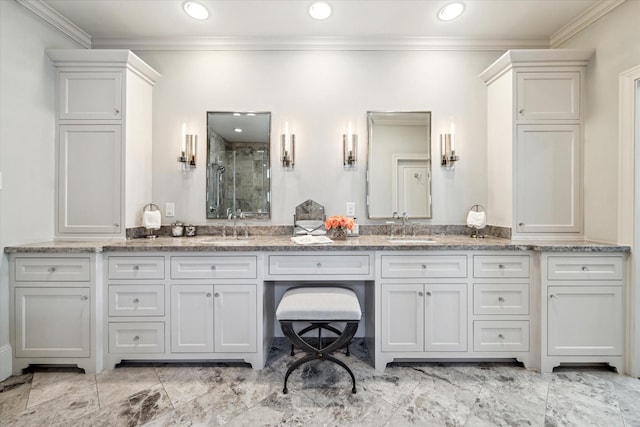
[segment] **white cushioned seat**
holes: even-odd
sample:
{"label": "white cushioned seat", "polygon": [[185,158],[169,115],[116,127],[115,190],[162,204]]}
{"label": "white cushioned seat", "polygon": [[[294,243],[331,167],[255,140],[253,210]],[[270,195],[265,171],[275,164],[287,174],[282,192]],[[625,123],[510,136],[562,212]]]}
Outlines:
{"label": "white cushioned seat", "polygon": [[295,287],[287,290],[284,294],[279,304],[276,313],[277,320],[333,321],[360,320],[362,314],[357,296],[353,290],[339,287]]}

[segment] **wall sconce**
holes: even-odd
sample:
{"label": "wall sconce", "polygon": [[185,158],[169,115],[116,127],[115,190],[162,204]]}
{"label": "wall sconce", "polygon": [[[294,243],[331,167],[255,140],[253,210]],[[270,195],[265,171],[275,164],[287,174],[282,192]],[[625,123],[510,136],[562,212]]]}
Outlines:
{"label": "wall sconce", "polygon": [[295,135],[289,131],[289,125],[286,121],[283,128],[283,132],[281,136],[281,158],[282,166],[286,168],[294,168],[295,162]]}
{"label": "wall sconce", "polygon": [[178,158],[178,160],[181,164],[181,169],[184,171],[189,171],[196,167],[197,141],[197,135],[193,134],[186,134],[184,141],[181,148],[181,154]]}
{"label": "wall sconce", "polygon": [[454,125],[451,121],[450,129],[450,133],[444,133],[440,135],[441,157],[441,165],[449,168],[453,168],[455,162],[459,160],[459,156],[456,155],[455,148]]}
{"label": "wall sconce", "polygon": [[343,164],[345,168],[355,168],[357,159],[357,134],[353,130],[351,122],[349,122],[347,132],[346,134],[343,134]]}

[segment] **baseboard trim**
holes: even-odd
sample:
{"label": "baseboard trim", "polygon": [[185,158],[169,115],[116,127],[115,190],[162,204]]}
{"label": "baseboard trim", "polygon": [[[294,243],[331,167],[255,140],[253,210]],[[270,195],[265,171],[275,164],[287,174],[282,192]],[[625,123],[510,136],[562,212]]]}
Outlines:
{"label": "baseboard trim", "polygon": [[12,350],[10,345],[6,345],[0,348],[0,381],[1,381],[11,376],[12,372]]}

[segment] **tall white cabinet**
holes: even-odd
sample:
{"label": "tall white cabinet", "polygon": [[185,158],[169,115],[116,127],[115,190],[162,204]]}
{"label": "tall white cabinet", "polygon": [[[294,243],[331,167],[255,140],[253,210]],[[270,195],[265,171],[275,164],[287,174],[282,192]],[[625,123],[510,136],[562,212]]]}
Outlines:
{"label": "tall white cabinet", "polygon": [[583,106],[585,97],[584,82],[585,67],[594,50],[553,49],[537,50],[510,50],[483,72],[480,76],[488,86],[488,209],[492,225],[510,228],[515,238],[579,238],[583,236],[582,180],[581,159]]}
{"label": "tall white cabinet", "polygon": [[57,68],[57,173],[56,238],[61,239],[94,238],[125,238],[126,229],[139,226],[141,213],[145,205],[151,201],[152,88],[160,75],[129,50],[53,50],[46,51]]}

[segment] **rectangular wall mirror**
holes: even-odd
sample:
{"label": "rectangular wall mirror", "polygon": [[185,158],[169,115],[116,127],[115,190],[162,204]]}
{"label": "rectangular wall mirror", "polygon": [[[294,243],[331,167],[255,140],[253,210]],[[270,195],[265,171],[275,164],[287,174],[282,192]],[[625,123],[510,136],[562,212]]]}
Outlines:
{"label": "rectangular wall mirror", "polygon": [[368,218],[388,219],[393,217],[395,211],[401,216],[406,213],[409,218],[432,218],[431,190],[431,112],[367,112],[368,134],[368,166],[367,198]]}
{"label": "rectangular wall mirror", "polygon": [[267,112],[207,112],[207,204],[207,218],[216,219],[229,218],[230,214],[242,212],[246,218],[270,219],[270,122],[271,114]]}

